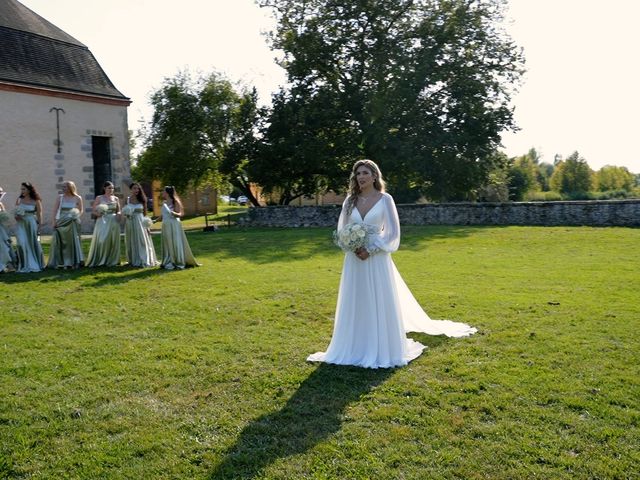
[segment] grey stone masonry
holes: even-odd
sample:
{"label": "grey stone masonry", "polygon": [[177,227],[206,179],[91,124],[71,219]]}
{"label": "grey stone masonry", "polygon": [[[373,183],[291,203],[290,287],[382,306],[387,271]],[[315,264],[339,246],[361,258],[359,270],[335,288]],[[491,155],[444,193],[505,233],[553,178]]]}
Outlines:
{"label": "grey stone masonry", "polygon": [[[470,202],[427,204],[401,204],[397,206],[401,225],[526,225],[549,226],[640,226],[640,199],[633,200],[584,201],[528,202],[498,203],[474,203]],[[263,227],[328,227],[336,225],[340,211],[340,206],[272,206],[250,209],[247,216],[241,223],[246,226]]]}

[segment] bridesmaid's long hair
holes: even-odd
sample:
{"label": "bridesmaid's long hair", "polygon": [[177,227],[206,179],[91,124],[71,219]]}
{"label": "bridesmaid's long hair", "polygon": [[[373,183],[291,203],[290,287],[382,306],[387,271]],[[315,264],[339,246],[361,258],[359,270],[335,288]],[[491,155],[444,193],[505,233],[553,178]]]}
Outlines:
{"label": "bridesmaid's long hair", "polygon": [[350,174],[348,191],[347,206],[347,213],[350,214],[355,206],[357,198],[360,193],[360,188],[356,176],[357,169],[364,165],[368,170],[369,169],[374,178],[373,187],[380,192],[385,192],[386,185],[383,179],[380,169],[374,161],[367,159],[362,159],[354,163],[351,174]]}
{"label": "bridesmaid's long hair", "polygon": [[[34,186],[29,182],[23,182],[21,185],[25,187],[27,189],[29,197],[34,201],[41,200],[41,198]],[[24,194],[21,194],[19,198],[24,198]]]}
{"label": "bridesmaid's long hair", "polygon": [[134,186],[138,186],[138,192],[136,196],[135,197],[139,203],[143,204],[143,213],[145,217],[147,214],[147,198],[143,190],[141,185],[137,182],[134,182],[129,185],[130,190],[132,190]]}
{"label": "bridesmaid's long hair", "polygon": [[175,205],[180,205],[178,206],[182,207],[182,204],[179,197],[176,192],[174,186],[164,186],[164,191],[168,194],[171,199],[174,206],[175,208]]}
{"label": "bridesmaid's long hair", "polygon": [[74,182],[72,181],[67,181],[64,183],[66,183],[69,189],[69,191],[73,196],[77,195],[77,188]]}

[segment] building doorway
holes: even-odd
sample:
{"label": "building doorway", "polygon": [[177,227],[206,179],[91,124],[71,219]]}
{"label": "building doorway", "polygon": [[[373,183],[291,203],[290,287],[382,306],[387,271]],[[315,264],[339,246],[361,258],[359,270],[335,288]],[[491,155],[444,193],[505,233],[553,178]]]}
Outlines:
{"label": "building doorway", "polygon": [[94,179],[94,189],[95,197],[103,193],[102,189],[105,181],[112,181],[111,159],[110,142],[110,137],[92,136],[92,150]]}

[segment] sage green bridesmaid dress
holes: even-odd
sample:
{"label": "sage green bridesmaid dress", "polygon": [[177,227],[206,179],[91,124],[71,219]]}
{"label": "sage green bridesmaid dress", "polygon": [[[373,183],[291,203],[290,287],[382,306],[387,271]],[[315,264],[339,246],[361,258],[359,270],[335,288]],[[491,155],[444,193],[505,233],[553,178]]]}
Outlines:
{"label": "sage green bridesmaid dress", "polygon": [[24,215],[16,221],[16,251],[18,264],[17,273],[23,273],[38,272],[43,270],[45,266],[43,251],[38,236],[38,226],[36,218],[36,205],[21,203],[19,206],[25,211]]}
{"label": "sage green bridesmaid dress", "polygon": [[76,206],[76,199],[69,201],[62,200],[60,206],[60,217],[57,221],[57,225],[52,234],[51,245],[47,267],[50,268],[78,268],[83,264],[84,258],[81,245],[81,231],[80,216]]}
{"label": "sage green bridesmaid dress", "polygon": [[12,245],[10,232],[6,225],[0,223],[0,273],[6,270],[15,268],[16,263],[15,254]]}
{"label": "sage green bridesmaid dress", "polygon": [[162,234],[161,238],[162,256],[161,268],[170,270],[175,269],[183,269],[187,267],[194,267],[199,266],[191,250],[185,234],[179,217],[175,217],[172,213],[172,208],[167,203],[163,203],[162,210]]}
{"label": "sage green bridesmaid dress", "polygon": [[86,266],[90,267],[109,266],[107,267],[120,265],[120,255],[121,249],[120,242],[120,226],[117,220],[117,202],[110,202],[103,204],[108,206],[107,212],[96,220],[89,252],[86,262]]}
{"label": "sage green bridesmaid dress", "polygon": [[130,266],[144,268],[157,266],[158,263],[153,243],[148,229],[144,222],[145,219],[144,214],[143,205],[128,203],[125,208],[132,210],[130,214],[125,215],[125,244],[127,260]]}

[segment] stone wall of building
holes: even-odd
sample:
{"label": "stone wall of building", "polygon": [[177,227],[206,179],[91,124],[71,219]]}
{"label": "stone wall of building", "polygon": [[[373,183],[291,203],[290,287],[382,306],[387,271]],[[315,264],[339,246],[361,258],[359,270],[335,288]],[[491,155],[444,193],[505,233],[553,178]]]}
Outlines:
{"label": "stone wall of building", "polygon": [[[111,179],[116,187],[116,194],[123,200],[129,193],[128,184],[130,177],[127,107],[44,95],[34,95],[0,90],[0,166],[2,174],[0,181],[7,194],[3,200],[5,207],[11,210],[18,196],[21,182],[30,182],[36,187],[42,198],[44,218],[43,234],[51,231],[55,202],[64,182],[68,180],[74,181],[84,201],[85,211],[82,216],[83,232],[92,232],[94,222],[90,218],[91,203],[99,192],[94,191],[94,168],[92,152],[92,137],[96,136],[109,138],[111,158]],[[59,113],[60,153],[57,144],[56,114],[52,107],[61,108],[65,111]]]}
{"label": "stone wall of building", "polygon": [[[577,226],[581,225],[594,226],[640,226],[640,200],[606,201],[519,202],[515,203],[469,203],[411,204],[397,206],[401,225],[504,225]],[[340,206],[273,206],[250,209],[248,216],[242,223],[247,226],[262,227],[330,227],[336,225],[340,211]]]}

